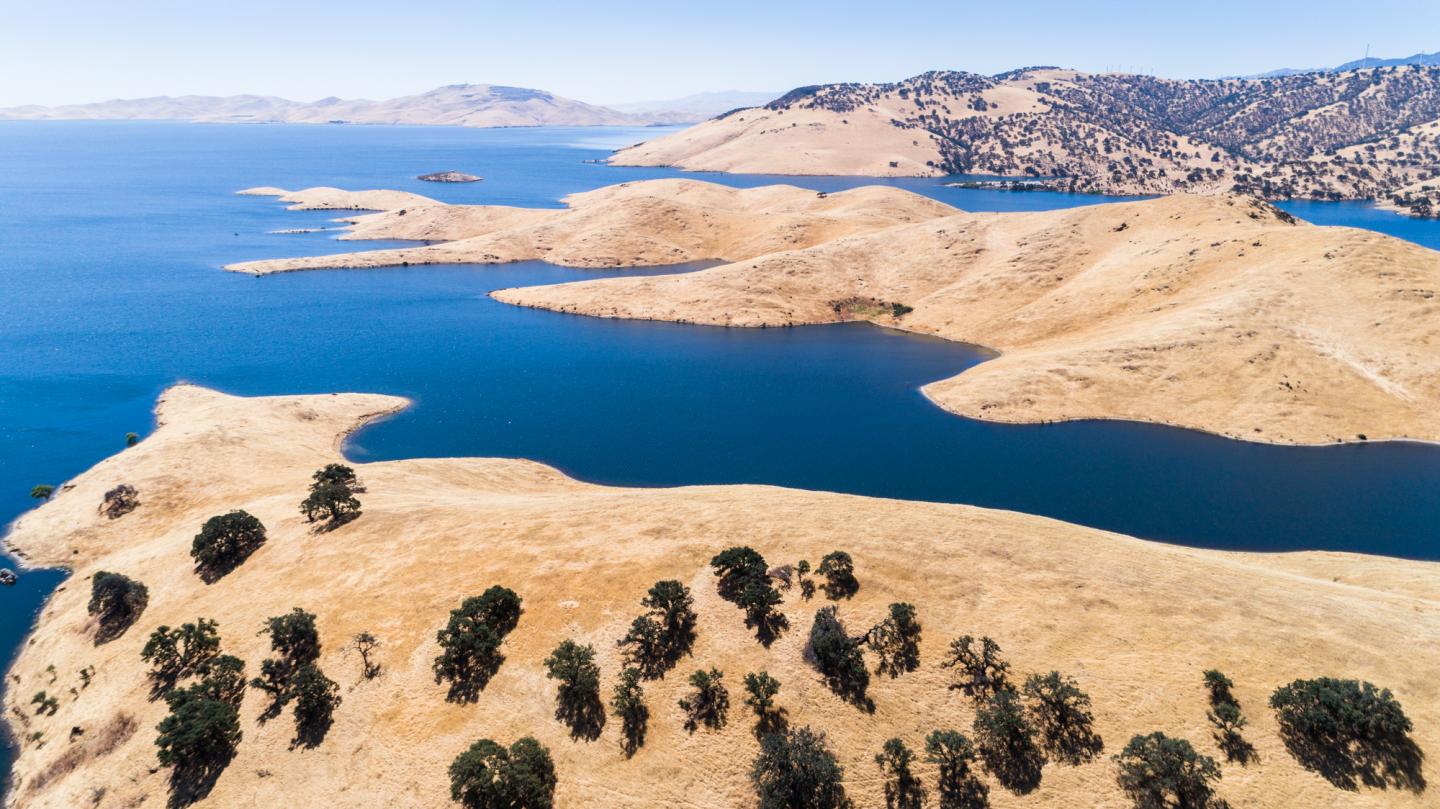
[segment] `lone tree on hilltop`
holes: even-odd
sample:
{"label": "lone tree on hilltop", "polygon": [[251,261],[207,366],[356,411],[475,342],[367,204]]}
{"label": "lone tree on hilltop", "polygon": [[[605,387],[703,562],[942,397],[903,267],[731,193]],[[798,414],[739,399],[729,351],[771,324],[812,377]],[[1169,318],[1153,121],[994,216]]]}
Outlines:
{"label": "lone tree on hilltop", "polygon": [[158,696],[172,689],[180,679],[194,675],[219,654],[220,642],[217,622],[200,617],[195,623],[186,623],[176,629],[162,625],[153,631],[142,650],[141,659],[152,665],[148,676],[152,681],[152,694]]}
{"label": "lone tree on hilltop", "polygon": [[642,673],[636,668],[628,667],[623,669],[614,688],[611,705],[614,715],[622,721],[622,751],[628,759],[643,745],[648,724],[649,710],[644,700],[644,691],[641,683]]}
{"label": "lone tree on hilltop", "polygon": [[918,777],[913,773],[912,766],[916,758],[915,754],[897,737],[885,741],[881,752],[875,756],[875,761],[880,769],[884,784],[884,791],[887,809],[921,809],[924,802],[925,792]]}
{"label": "lone tree on hilltop", "polygon": [[208,519],[192,542],[191,555],[195,562],[196,572],[208,583],[214,582],[240,565],[266,541],[267,536],[265,526],[257,518],[242,510],[236,510]]}
{"label": "lone tree on hilltop", "polygon": [[459,803],[466,809],[552,809],[553,794],[557,781],[553,761],[547,749],[532,737],[522,737],[507,749],[488,739],[481,739],[456,758],[449,767],[452,800]]}
{"label": "lone tree on hilltop", "polygon": [[442,652],[434,659],[433,668],[436,683],[447,680],[450,684],[447,700],[465,702],[474,701],[504,660],[499,648],[504,638],[517,624],[522,611],[520,597],[507,588],[497,585],[489,588],[480,596],[467,598],[457,610],[452,610],[447,625],[435,635]]}
{"label": "lone tree on hilltop", "polygon": [[903,673],[914,671],[919,665],[919,644],[921,637],[921,626],[916,617],[916,608],[909,603],[900,602],[889,605],[889,616],[866,634],[864,641],[878,657],[876,673],[896,677]]}
{"label": "lone tree on hilltop", "polygon": [[594,650],[592,646],[579,644],[567,639],[560,644],[545,661],[547,677],[558,681],[556,718],[570,727],[572,737],[592,740],[598,737],[605,722],[605,716],[599,695],[600,670],[594,662]]}
{"label": "lone tree on hilltop", "polygon": [[96,619],[98,627],[94,641],[97,646],[120,636],[138,619],[148,605],[148,588],[139,582],[121,574],[98,570],[93,576],[91,583],[91,596],[88,606],[88,613]]}
{"label": "lone tree on hilltop", "polygon": [[1094,732],[1089,696],[1079,688],[1074,679],[1053,671],[1045,675],[1031,675],[1025,682],[1023,690],[1030,712],[1038,726],[1045,751],[1054,758],[1073,765],[1085,763],[1099,756],[1103,749],[1103,740]]}
{"label": "lone tree on hilltop", "polygon": [[1359,784],[1377,787],[1394,787],[1419,792],[1426,786],[1421,770],[1423,755],[1408,735],[1413,726],[1393,694],[1368,682],[1327,678],[1296,680],[1275,690],[1270,699],[1287,749],[1300,763],[1341,788],[1354,789]]}
{"label": "lone tree on hilltop", "polygon": [[870,678],[860,649],[861,639],[849,637],[839,619],[836,607],[828,606],[817,611],[810,632],[807,650],[809,656],[833,692],[847,701],[868,710],[871,706],[866,693]]}
{"label": "lone tree on hilltop", "polygon": [[843,781],[843,769],[827,746],[823,733],[819,735],[806,726],[798,729],[766,735],[761,739],[760,750],[752,766],[751,779],[757,792],[759,809],[850,809],[852,805],[845,792]]}
{"label": "lone tree on hilltop", "polygon": [[832,600],[847,599],[853,596],[858,590],[860,585],[854,574],[854,565],[851,557],[847,552],[835,550],[824,556],[816,570],[817,574],[826,578],[827,582],[823,587],[828,598]]}
{"label": "lone tree on hilltop", "polygon": [[1035,731],[1026,718],[1018,696],[1013,689],[1005,688],[994,693],[978,708],[973,725],[979,755],[986,768],[1006,788],[1019,794],[1026,794],[1037,788],[1040,782],[1044,757],[1034,741]]}
{"label": "lone tree on hilltop", "polygon": [[1133,802],[1137,809],[1206,809],[1212,805],[1213,783],[1221,778],[1220,768],[1212,758],[1198,754],[1185,739],[1170,738],[1159,731],[1146,735],[1135,735],[1115,758],[1118,768],[1117,781],[1121,789]]}
{"label": "lone tree on hilltop", "polygon": [[977,644],[975,638],[965,634],[951,643],[946,660],[941,664],[943,668],[956,668],[956,680],[950,685],[951,689],[962,690],[966,695],[976,699],[982,699],[1008,687],[1007,675],[1009,666],[1000,656],[1001,650],[997,643],[988,637],[981,638]]}
{"label": "lone tree on hilltop", "polygon": [[686,715],[685,727],[692,733],[702,725],[711,730],[723,728],[727,721],[729,704],[728,691],[723,683],[723,672],[712,667],[709,671],[698,670],[691,675],[688,681],[691,687],[690,693],[678,701],[679,706]]}
{"label": "lone tree on hilltop", "polygon": [[925,746],[926,760],[938,766],[938,780],[937,789],[940,809],[985,809],[988,805],[988,788],[971,770],[977,755],[971,742],[965,735],[953,730],[935,730],[927,736]]}

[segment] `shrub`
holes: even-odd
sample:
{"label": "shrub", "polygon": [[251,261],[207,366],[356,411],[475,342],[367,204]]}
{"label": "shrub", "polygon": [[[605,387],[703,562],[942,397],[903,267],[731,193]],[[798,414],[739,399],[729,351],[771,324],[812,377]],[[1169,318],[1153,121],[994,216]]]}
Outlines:
{"label": "shrub", "polygon": [[92,577],[91,596],[88,606],[88,613],[96,618],[98,627],[95,639],[96,646],[122,635],[142,614],[148,603],[148,587],[121,574],[98,570]]}
{"label": "shrub", "polygon": [[237,510],[208,519],[192,542],[191,555],[195,562],[196,572],[207,582],[213,582],[240,565],[266,541],[266,529],[258,519],[243,510]]}
{"label": "shrub", "polygon": [[641,684],[642,674],[637,668],[626,668],[621,671],[619,679],[615,685],[611,705],[613,714],[622,721],[622,750],[627,758],[633,755],[643,744],[648,724],[649,711],[644,701],[644,692]]}
{"label": "shrub", "polygon": [[1285,746],[1303,766],[1317,772],[1337,786],[1353,790],[1358,783],[1378,787],[1391,786],[1419,791],[1425,784],[1419,768],[1423,756],[1408,735],[1413,725],[1388,689],[1380,689],[1369,682],[1323,678],[1296,681],[1276,689],[1269,702],[1276,712]]}
{"label": "shrub", "polygon": [[1103,741],[1093,730],[1093,718],[1090,711],[1090,697],[1081,690],[1073,679],[1054,671],[1044,675],[1031,675],[1024,684],[1023,691],[1039,730],[1045,751],[1058,760],[1074,765],[1084,763],[1098,757],[1103,749]]}
{"label": "shrub", "polygon": [[853,561],[848,553],[836,550],[824,556],[816,570],[817,574],[826,578],[827,582],[823,587],[828,598],[835,600],[852,597],[859,590],[859,581],[855,578]]}
{"label": "shrub", "polygon": [[153,683],[153,693],[160,694],[171,689],[182,678],[192,676],[219,654],[220,644],[217,622],[200,617],[195,623],[187,623],[175,629],[163,625],[154,630],[142,650],[141,659],[151,664],[149,675]]}
{"label": "shrub", "polygon": [[302,665],[293,676],[290,690],[295,703],[293,712],[296,730],[292,746],[312,748],[322,742],[333,720],[333,711],[342,702],[338,685],[330,679],[313,662]]}
{"label": "shrub", "polygon": [[450,764],[451,798],[467,809],[552,809],[554,789],[557,781],[553,762],[547,749],[533,738],[524,736],[507,749],[488,739],[480,739]]}
{"label": "shrub", "polygon": [[134,510],[138,505],[138,492],[134,487],[127,484],[121,484],[106,492],[103,497],[100,511],[111,519],[116,519]]}
{"label": "shrub", "polygon": [[861,639],[848,636],[838,617],[838,611],[833,605],[817,610],[810,632],[808,651],[816,666],[823,676],[828,687],[847,701],[864,706],[868,704],[867,693],[869,677],[860,648]]}
{"label": "shrub", "polygon": [[918,646],[921,636],[921,626],[916,619],[916,608],[911,604],[901,602],[890,604],[888,617],[869,631],[865,637],[865,642],[878,657],[876,673],[896,677],[903,673],[913,671],[919,666]]}
{"label": "shrub", "polygon": [[446,626],[435,635],[442,652],[434,659],[433,668],[436,682],[449,681],[450,687],[447,700],[464,702],[473,701],[505,659],[498,650],[504,638],[517,624],[522,611],[520,598],[510,589],[497,585],[489,588],[480,596],[467,598],[458,609],[452,611]]}
{"label": "shrub", "polygon": [[1020,794],[1031,792],[1039,785],[1044,758],[1034,741],[1035,731],[1026,718],[1017,694],[1013,689],[1005,688],[994,693],[977,711],[973,726],[979,755],[987,770],[992,773],[1004,787]]}
{"label": "shrub", "polygon": [[30,493],[30,497],[41,500],[49,500],[55,491],[54,485],[44,484],[40,484],[33,487]]}
{"label": "shrub", "polygon": [[594,648],[588,645],[582,646],[568,639],[560,644],[545,661],[547,677],[558,681],[556,718],[570,726],[572,737],[591,739],[597,738],[604,724],[604,713],[599,696],[600,671],[594,660]]}
{"label": "shrub", "polygon": [[927,736],[925,747],[927,761],[938,766],[938,792],[940,809],[983,809],[988,806],[988,787],[976,777],[971,768],[976,758],[974,747],[967,737],[955,730],[935,730]]}
{"label": "shrub", "polygon": [[956,668],[956,680],[950,685],[951,689],[962,690],[966,695],[976,699],[981,699],[994,694],[1008,687],[1007,673],[1009,666],[1000,656],[1001,648],[989,637],[980,638],[978,649],[973,636],[965,635],[952,642],[946,660],[941,664],[943,668]]}
{"label": "shrub", "polygon": [[698,670],[691,675],[688,681],[691,687],[690,693],[679,701],[679,706],[686,715],[685,727],[693,733],[701,724],[714,731],[726,725],[729,703],[728,691],[723,683],[723,673],[713,667],[708,671]]}
{"label": "shrub", "polygon": [[1119,769],[1117,781],[1121,789],[1134,803],[1137,809],[1204,809],[1210,805],[1213,796],[1212,783],[1222,778],[1220,768],[1212,758],[1198,754],[1186,740],[1169,738],[1159,731],[1146,735],[1135,735],[1115,759]]}
{"label": "shrub", "polygon": [[847,809],[853,805],[846,795],[843,783],[843,769],[828,748],[823,735],[804,728],[766,735],[761,740],[759,753],[752,766],[751,776],[759,801],[759,809]]}
{"label": "shrub", "polygon": [[925,793],[918,778],[912,771],[911,766],[915,760],[915,754],[898,737],[887,740],[882,747],[882,752],[875,756],[875,762],[879,767],[883,778],[887,809],[920,809],[923,805]]}

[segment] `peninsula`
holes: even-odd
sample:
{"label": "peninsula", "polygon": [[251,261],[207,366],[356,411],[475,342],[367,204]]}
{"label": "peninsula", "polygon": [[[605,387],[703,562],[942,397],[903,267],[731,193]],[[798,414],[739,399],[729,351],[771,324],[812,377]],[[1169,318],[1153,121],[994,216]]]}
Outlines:
{"label": "peninsula", "polygon": [[[874,757],[891,736],[916,746],[937,727],[968,731],[977,710],[944,663],[950,642],[963,635],[993,637],[1016,682],[1055,669],[1090,697],[1093,725],[1084,755],[1048,758],[1024,798],[977,762],[974,771],[996,806],[1126,805],[1111,757],[1134,735],[1160,731],[1224,762],[1212,734],[1203,672],[1223,671],[1244,714],[1248,764],[1226,763],[1215,790],[1234,806],[1329,805],[1416,808],[1429,805],[1440,739],[1440,568],[1433,564],[1336,553],[1240,554],[1168,546],[1011,512],[751,486],[626,489],[580,483],[535,462],[497,459],[422,459],[358,465],[360,514],[332,531],[317,531],[297,509],[316,469],[341,462],[340,439],[365,422],[404,407],[403,399],[357,394],[242,398],[180,385],[161,396],[153,435],[72,480],[15,524],[7,544],[34,564],[68,566],[74,575],[52,598],[8,677],[4,715],[22,741],[10,804],[33,809],[164,804],[172,769],[156,766],[156,727],[169,711],[140,655],[155,630],[207,618],[248,678],[272,652],[262,626],[296,607],[313,615],[319,643],[317,665],[337,688],[325,731],[297,746],[290,712],[266,719],[267,693],[244,687],[234,755],[210,774],[204,806],[430,807],[448,805],[450,763],[477,739],[535,737],[554,757],[556,805],[745,807],[755,802],[748,771],[759,749],[741,685],[746,672],[765,671],[781,684],[774,701],[788,725],[823,731],[856,806],[884,805]],[[1281,685],[1318,676],[1357,678],[1390,688],[1413,724],[1408,743],[1429,757],[1397,760],[1382,788],[1362,785],[1347,793],[1291,755],[1267,699]],[[607,700],[622,668],[620,641],[651,585],[673,579],[693,594],[694,640],[669,677],[643,681],[649,714],[643,743],[627,758],[619,718],[579,735],[556,717],[556,682],[546,676],[545,657],[566,638],[590,645]],[[881,620],[894,602],[912,603],[923,629],[913,667],[867,679],[868,708],[838,696],[806,658],[807,637],[818,610],[831,605],[855,635]],[[778,570],[840,550],[849,554],[858,590],[813,592],[775,580],[786,628],[766,647],[718,589],[708,562],[731,546],[750,546]],[[524,603],[496,671],[473,699],[451,700],[431,668],[449,612],[493,585],[511,587]],[[266,538],[242,563],[217,578],[196,575],[193,540],[206,520],[238,508],[262,522]],[[118,634],[102,636],[86,605],[101,570],[146,586],[149,596]],[[714,667],[732,692],[727,722],[687,730],[680,706],[690,671]],[[96,511],[108,491],[123,482],[139,504],[116,518]],[[371,677],[351,640],[362,632],[371,635]],[[917,774],[933,787],[934,766],[916,761]]]}

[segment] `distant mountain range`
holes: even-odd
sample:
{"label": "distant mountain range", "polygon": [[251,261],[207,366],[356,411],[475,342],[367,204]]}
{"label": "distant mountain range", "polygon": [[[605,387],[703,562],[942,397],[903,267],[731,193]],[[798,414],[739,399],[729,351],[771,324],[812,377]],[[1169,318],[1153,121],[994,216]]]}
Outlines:
{"label": "distant mountain range", "polygon": [[696,122],[710,116],[692,111],[625,111],[593,105],[534,89],[482,84],[455,84],[418,94],[379,101],[330,97],[313,102],[300,102],[272,96],[166,96],[51,107],[34,105],[0,109],[0,119],[50,120],[67,119],[140,119],[235,123],[321,123],[444,125],[475,127],[642,125]]}
{"label": "distant mountain range", "polygon": [[1285,68],[1248,76],[1241,78],[1272,78],[1311,73],[1333,73],[1365,68],[1388,67],[1407,65],[1440,66],[1440,52],[1433,53],[1421,53],[1401,58],[1389,58],[1369,57],[1355,60],[1328,68],[1309,68],[1305,69]]}
{"label": "distant mountain range", "polygon": [[782,95],[783,91],[735,91],[704,92],[690,95],[675,99],[637,102],[611,105],[613,109],[634,114],[666,114],[676,116],[686,116],[695,121],[704,120],[734,109],[762,105]]}
{"label": "distant mountain range", "polygon": [[895,83],[817,85],[798,88],[765,105],[726,113],[702,124],[619,151],[610,160],[621,165],[669,165],[691,170],[745,173],[910,176],[969,174],[1030,178],[1037,184],[1069,191],[1133,194],[1244,192],[1267,198],[1378,199],[1421,215],[1440,207],[1440,67],[1410,65],[1257,79],[1175,80],[1132,74],[1092,74],[1052,67],[1025,68],[993,76],[938,70]]}

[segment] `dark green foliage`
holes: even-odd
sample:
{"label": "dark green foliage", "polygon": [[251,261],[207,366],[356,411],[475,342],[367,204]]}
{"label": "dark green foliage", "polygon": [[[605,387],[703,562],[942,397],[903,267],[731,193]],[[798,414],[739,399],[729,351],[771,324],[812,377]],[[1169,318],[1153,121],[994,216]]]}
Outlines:
{"label": "dark green foliage", "polygon": [[785,616],[774,609],[783,599],[771,584],[765,559],[750,547],[736,546],[723,551],[711,559],[711,566],[718,579],[717,588],[720,595],[745,610],[746,626],[756,630],[758,639],[767,646],[784,631],[788,624]]}
{"label": "dark green foliage", "polygon": [[40,500],[48,500],[53,495],[55,488],[53,485],[45,484],[34,485],[30,493],[30,497]]}
{"label": "dark green foliage", "polygon": [[594,662],[594,648],[588,645],[582,646],[568,639],[558,646],[545,661],[547,677],[558,681],[556,718],[570,727],[572,737],[592,740],[598,737],[606,720],[599,696],[600,670]]}
{"label": "dark green foliage", "polygon": [[622,721],[622,750],[627,758],[633,755],[643,744],[648,724],[649,712],[644,700],[644,693],[641,681],[643,676],[641,670],[634,668],[624,668],[615,686],[611,703],[613,714]]}
{"label": "dark green foliage", "polygon": [[859,581],[855,578],[853,561],[848,553],[836,550],[824,556],[816,570],[817,574],[826,578],[827,582],[823,587],[828,598],[835,600],[852,597],[859,590]]}
{"label": "dark green foliage", "polygon": [[243,660],[230,655],[218,655],[200,666],[197,672],[198,680],[184,689],[173,690],[166,694],[166,700],[173,705],[175,700],[196,697],[223,701],[238,707],[243,700],[246,686],[244,671],[245,665]]}
{"label": "dark green foliage", "polygon": [[126,448],[133,447],[138,444],[139,438],[138,434],[133,432],[127,432],[125,438]]}
{"label": "dark green foliage", "polygon": [[976,753],[972,744],[966,736],[954,730],[935,730],[927,736],[925,746],[926,760],[938,766],[938,792],[940,809],[985,809],[988,805],[988,787],[978,779],[972,770],[972,765],[976,758]]}
{"label": "dark green foliage", "polygon": [[1119,771],[1117,781],[1121,789],[1134,803],[1136,809],[1205,809],[1212,806],[1213,783],[1221,778],[1220,768],[1212,758],[1198,754],[1186,740],[1169,738],[1159,731],[1146,735],[1135,735],[1119,755],[1115,756]]}
{"label": "dark green foliage", "polygon": [[759,753],[752,766],[751,779],[757,792],[759,809],[847,809],[853,805],[846,795],[843,783],[843,769],[828,748],[823,735],[803,727],[798,729],[766,735],[761,740]]}
{"label": "dark green foliage", "polygon": [[1009,664],[1000,657],[1001,649],[990,637],[981,637],[977,647],[975,638],[966,634],[952,642],[946,660],[941,664],[943,668],[956,668],[955,680],[949,688],[961,690],[968,696],[978,700],[985,698],[1007,688]]}
{"label": "dark green foliage", "polygon": [[36,715],[44,715],[53,716],[59,709],[59,700],[50,696],[44,691],[39,691],[32,697],[31,704],[37,706],[35,711]]}
{"label": "dark green foliage", "polygon": [[171,767],[171,806],[186,805],[206,796],[225,767],[233,757],[241,736],[237,707],[233,704],[186,689],[170,701],[170,712],[157,726],[159,734],[155,741],[160,765]]}
{"label": "dark green foliage", "polygon": [[755,734],[760,737],[772,733],[785,731],[787,724],[785,708],[776,705],[774,699],[780,688],[780,682],[763,670],[757,673],[747,673],[743,682],[746,693],[745,704],[755,712],[757,719]]}
{"label": "dark green foliage", "polygon": [[100,570],[93,575],[90,599],[87,612],[97,620],[96,646],[122,635],[142,614],[148,603],[148,590],[145,585],[121,574]]}
{"label": "dark green foliage", "polygon": [[921,637],[921,626],[916,618],[916,608],[908,603],[901,602],[890,604],[888,617],[869,631],[865,637],[865,642],[878,657],[876,672],[893,678],[916,669],[920,663],[918,647]]}
{"label": "dark green foliage", "polygon": [[797,579],[801,589],[802,598],[809,600],[813,598],[816,588],[814,581],[807,576],[811,571],[811,566],[808,560],[800,560],[796,566]]}
{"label": "dark green foliage", "polygon": [[358,490],[358,482],[354,469],[346,465],[332,463],[315,472],[312,477],[311,492],[325,485],[337,484],[345,486],[353,490]]}
{"label": "dark green foliage", "polygon": [[1006,788],[1020,794],[1029,793],[1039,786],[1044,758],[1035,741],[1035,731],[1026,718],[1019,697],[1012,688],[1003,688],[992,695],[977,710],[973,726],[979,756],[988,771]]}
{"label": "dark green foliage", "polygon": [[628,664],[638,668],[645,677],[652,679],[660,677],[677,663],[680,657],[688,654],[694,641],[696,616],[693,610],[693,599],[688,589],[678,581],[666,580],[653,585],[641,603],[651,611],[634,619],[627,635],[618,642]]}
{"label": "dark green foliage", "polygon": [[870,677],[860,649],[862,638],[849,637],[839,619],[836,607],[828,606],[817,611],[809,634],[808,654],[832,691],[847,701],[867,709],[871,706],[866,693]]}
{"label": "dark green foliage", "polygon": [[1093,719],[1090,709],[1090,697],[1080,689],[1072,677],[1063,677],[1056,670],[1044,675],[1031,675],[1024,684],[1023,691],[1031,714],[1040,732],[1043,747],[1052,758],[1073,765],[1085,763],[1099,756],[1103,749],[1103,740],[1093,731]]}
{"label": "dark green foliage", "polygon": [[1426,784],[1419,768],[1424,755],[1408,736],[1413,725],[1388,689],[1381,689],[1368,682],[1327,678],[1296,680],[1277,689],[1269,700],[1279,722],[1283,741],[1302,766],[1317,772],[1336,786],[1353,790],[1360,784],[1379,788],[1392,787],[1421,792]]}
{"label": "dark green foliage", "polygon": [[916,758],[914,753],[898,737],[887,740],[884,744],[881,752],[875,756],[875,762],[879,766],[884,782],[884,791],[887,809],[919,809],[923,806],[925,793],[918,777],[913,773],[912,766]]}
{"label": "dark green foliage", "polygon": [[452,799],[467,809],[552,809],[554,789],[557,781],[553,762],[547,749],[533,738],[525,737],[512,744],[508,750],[488,739],[479,740],[454,760],[449,769]]}
{"label": "dark green foliage", "polygon": [[192,676],[219,654],[220,644],[217,622],[200,617],[195,623],[187,623],[175,629],[163,625],[154,630],[142,650],[141,659],[151,664],[152,693],[157,696],[171,689],[182,678]]}
{"label": "dark green foliage", "polygon": [[313,662],[302,665],[293,676],[290,688],[294,702],[295,737],[291,746],[311,748],[318,746],[327,733],[333,719],[333,711],[341,702],[338,685],[330,679]]}
{"label": "dark green foliage", "polygon": [[1204,684],[1209,693],[1210,709],[1207,713],[1207,718],[1214,727],[1213,738],[1226,756],[1227,761],[1239,763],[1243,766],[1258,758],[1258,753],[1252,744],[1244,739],[1241,730],[1248,724],[1232,691],[1233,682],[1221,672],[1212,669],[1203,673]]}
{"label": "dark green foliage", "polygon": [[313,487],[310,493],[300,505],[300,510],[309,522],[323,521],[322,530],[329,530],[349,522],[360,515],[360,503],[349,486],[339,483],[325,483]]}
{"label": "dark green foliage", "polygon": [[686,715],[685,727],[692,733],[702,725],[711,730],[721,729],[727,723],[729,703],[728,691],[723,683],[723,672],[712,667],[709,671],[697,670],[688,679],[691,689],[690,693],[678,702],[679,706]]}
{"label": "dark green foliage", "polygon": [[474,701],[504,660],[499,651],[503,639],[517,624],[522,611],[520,598],[510,589],[497,585],[489,588],[480,596],[467,598],[458,609],[452,611],[446,627],[437,632],[437,641],[441,648],[441,654],[435,658],[433,665],[436,683],[447,680],[450,684],[447,700],[464,702]]}
{"label": "dark green foliage", "polygon": [[240,565],[266,541],[266,529],[257,518],[242,510],[237,510],[208,519],[192,542],[191,555],[195,562],[195,571],[208,583],[213,582]]}
{"label": "dark green foliage", "polygon": [[272,656],[261,663],[260,675],[251,681],[251,686],[269,692],[273,702],[261,715],[261,721],[277,716],[294,696],[298,673],[319,658],[320,644],[314,615],[295,607],[290,613],[269,618],[260,634],[270,636]]}
{"label": "dark green foliage", "polygon": [[727,600],[736,601],[747,584],[754,581],[767,579],[767,568],[765,560],[759,553],[748,547],[736,546],[725,550],[713,557],[710,564],[714,573],[718,577],[717,588],[720,595]]}

